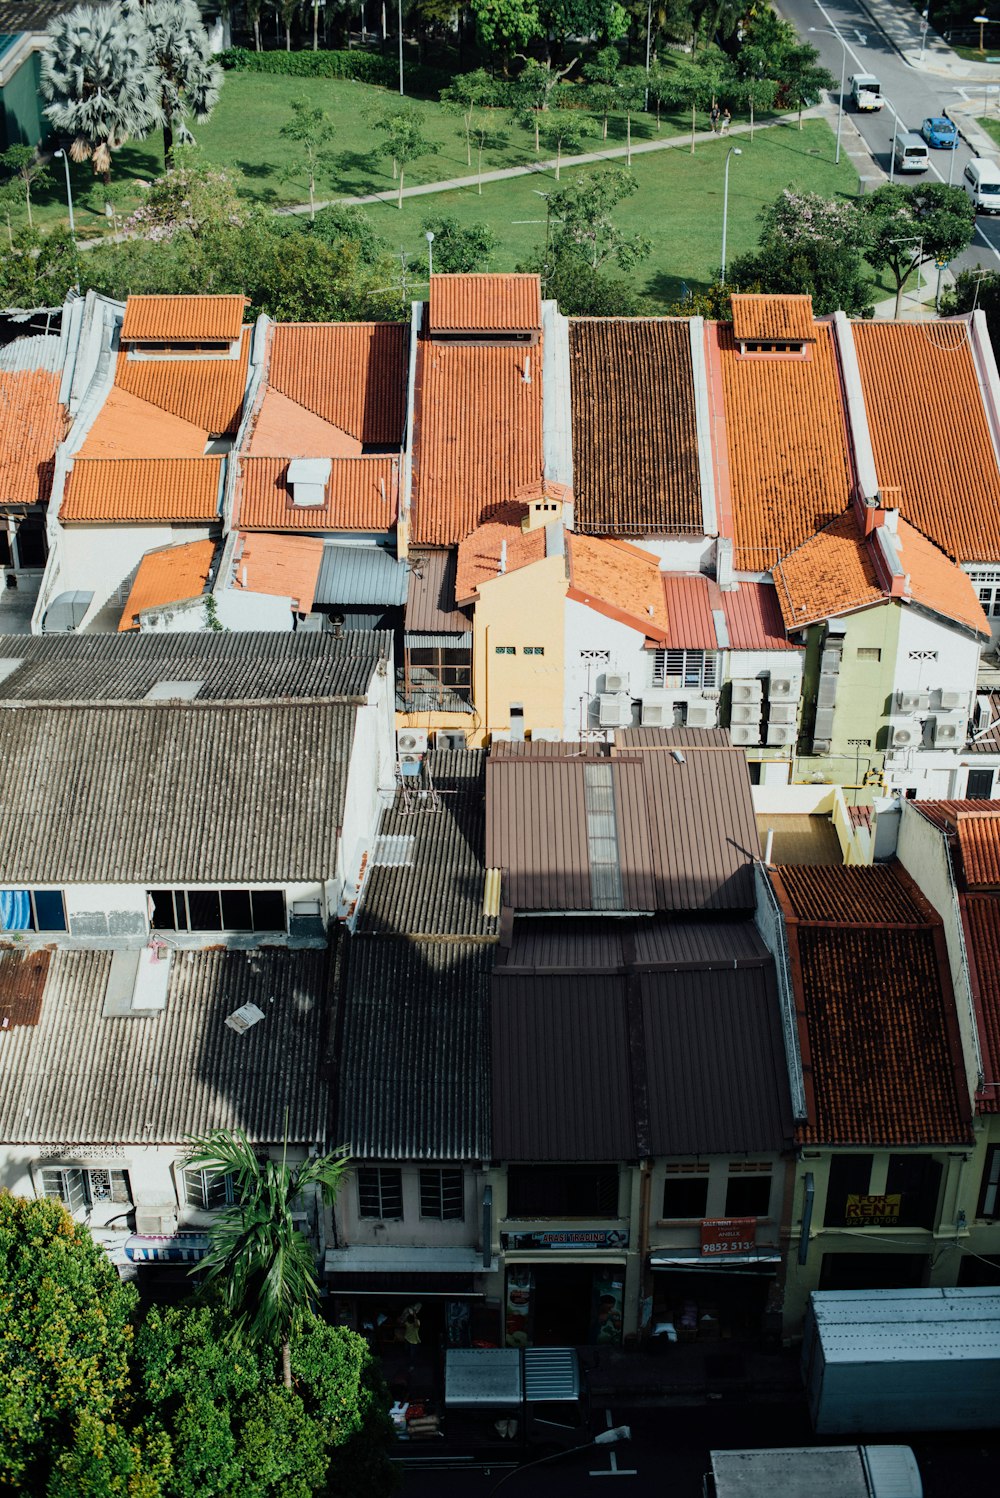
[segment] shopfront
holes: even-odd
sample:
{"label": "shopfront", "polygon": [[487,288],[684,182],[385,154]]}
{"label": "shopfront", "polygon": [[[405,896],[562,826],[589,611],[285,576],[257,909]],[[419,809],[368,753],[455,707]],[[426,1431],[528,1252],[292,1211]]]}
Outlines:
{"label": "shopfront", "polygon": [[621,1345],[623,1329],[628,1231],[597,1228],[579,1228],[555,1230],[501,1232],[501,1246],[506,1257],[504,1330],[507,1347],[546,1346]]}
{"label": "shopfront", "polygon": [[701,1223],[699,1247],[654,1251],[649,1260],[653,1283],[651,1331],[671,1342],[709,1341],[722,1338],[753,1339],[765,1336],[776,1330],[775,1284],[782,1257],[776,1249],[756,1243],[756,1218],[706,1220]]}
{"label": "shopfront", "polygon": [[408,1308],[419,1303],[420,1346],[436,1352],[448,1347],[493,1346],[500,1345],[500,1305],[487,1294],[487,1277],[498,1270],[497,1259],[484,1268],[481,1253],[469,1248],[385,1247],[364,1247],[327,1250],[325,1262],[328,1297],[326,1312],[328,1320],[363,1334],[376,1352],[398,1351],[402,1339],[401,1319]]}

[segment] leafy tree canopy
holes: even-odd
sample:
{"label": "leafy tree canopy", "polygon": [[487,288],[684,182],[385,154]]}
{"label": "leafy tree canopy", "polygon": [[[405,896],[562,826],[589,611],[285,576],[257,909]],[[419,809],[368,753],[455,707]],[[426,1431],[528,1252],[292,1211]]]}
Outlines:
{"label": "leafy tree canopy", "polygon": [[550,245],[560,259],[576,254],[596,272],[611,259],[624,271],[631,270],[651,253],[652,241],[645,235],[624,233],[614,221],[613,214],[619,204],[638,190],[638,183],[628,172],[613,168],[595,172],[577,172],[569,184],[549,195]]}
{"label": "leafy tree canopy", "polygon": [[475,19],[477,37],[484,48],[505,54],[522,47],[542,32],[537,3],[533,0],[471,0],[470,8]]}
{"label": "leafy tree canopy", "polygon": [[422,231],[434,233],[433,254],[436,270],[448,273],[469,273],[487,270],[491,256],[500,242],[493,230],[484,223],[477,223],[467,227],[461,226],[453,216],[439,216],[423,220]]}
{"label": "leafy tree canopy", "polygon": [[899,313],[903,288],[907,278],[918,265],[934,259],[950,260],[969,244],[975,232],[975,215],[971,204],[962,188],[928,181],[912,188],[894,184],[883,185],[859,201],[858,210],[866,257],[875,270],[889,269],[896,285],[896,317]]}
{"label": "leafy tree canopy", "polygon": [[826,200],[816,194],[787,189],[759,215],[762,226],[758,249],[733,260],[728,268],[728,280],[741,290],[775,294],[811,294],[815,310],[820,316],[840,309],[860,318],[872,315],[874,289],[864,272],[856,204]]}

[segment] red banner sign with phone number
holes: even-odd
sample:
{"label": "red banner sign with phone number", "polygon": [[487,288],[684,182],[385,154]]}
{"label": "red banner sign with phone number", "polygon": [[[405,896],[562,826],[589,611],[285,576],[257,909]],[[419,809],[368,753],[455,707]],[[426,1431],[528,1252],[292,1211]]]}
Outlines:
{"label": "red banner sign with phone number", "polygon": [[751,1252],[755,1250],[756,1217],[703,1220],[701,1224],[701,1255],[707,1257],[714,1257]]}

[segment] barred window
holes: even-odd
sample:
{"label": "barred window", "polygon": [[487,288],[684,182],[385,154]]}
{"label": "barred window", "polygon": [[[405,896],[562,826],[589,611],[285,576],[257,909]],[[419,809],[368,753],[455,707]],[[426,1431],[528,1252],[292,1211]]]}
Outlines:
{"label": "barred window", "polygon": [[382,1220],[403,1220],[402,1184],[401,1171],[397,1168],[362,1168],[357,1171],[357,1180],[359,1204],[359,1214],[362,1218]]}
{"label": "barred window", "polygon": [[462,1221],[464,1217],[464,1189],[463,1172],[459,1169],[420,1169],[420,1217],[443,1221]]}
{"label": "barred window", "polygon": [[232,1204],[238,1200],[232,1175],[221,1175],[191,1167],[183,1171],[184,1192],[188,1205],[201,1210],[216,1210]]}
{"label": "barred window", "polygon": [[86,1169],[79,1167],[51,1166],[42,1168],[41,1174],[43,1194],[48,1198],[60,1200],[72,1213],[93,1205],[108,1204],[131,1205],[130,1177],[126,1171],[100,1168]]}
{"label": "barred window", "polygon": [[652,685],[657,686],[694,689],[713,688],[717,685],[718,669],[718,653],[709,651],[677,649],[656,649],[654,653]]}

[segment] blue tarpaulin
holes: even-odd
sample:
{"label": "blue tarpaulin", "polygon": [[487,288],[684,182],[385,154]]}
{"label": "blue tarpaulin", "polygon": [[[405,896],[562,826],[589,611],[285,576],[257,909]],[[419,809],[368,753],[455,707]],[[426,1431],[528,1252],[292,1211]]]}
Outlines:
{"label": "blue tarpaulin", "polygon": [[29,894],[27,890],[0,890],[0,930],[9,931],[22,931],[31,929],[31,914]]}

